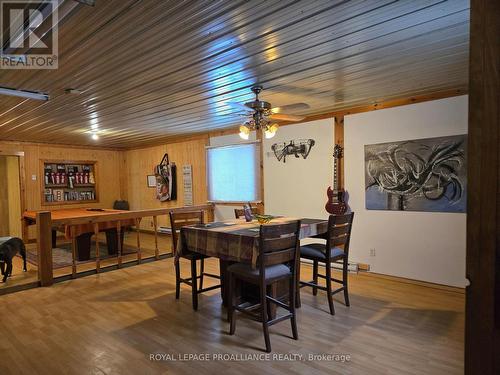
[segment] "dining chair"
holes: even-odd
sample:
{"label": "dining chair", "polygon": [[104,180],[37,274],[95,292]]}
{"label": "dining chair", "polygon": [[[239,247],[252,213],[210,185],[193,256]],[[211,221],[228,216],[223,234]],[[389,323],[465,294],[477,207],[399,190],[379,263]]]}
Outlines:
{"label": "dining chair", "polygon": [[[269,333],[270,326],[287,319],[291,320],[293,339],[298,340],[295,306],[299,247],[300,221],[294,221],[289,223],[261,225],[259,233],[259,253],[256,267],[250,264],[238,263],[229,266],[227,270],[229,278],[229,307],[228,315],[230,323],[230,335],[235,334],[236,320],[235,310],[241,312],[262,323],[266,348],[266,352],[271,352],[271,347]],[[236,304],[235,295],[236,280],[259,286],[260,296],[260,303],[249,307],[246,303]],[[268,294],[268,290],[271,285],[283,279],[288,279],[289,287],[288,304]],[[270,310],[271,302],[288,311],[285,315],[279,317],[271,318]],[[260,312],[254,313],[254,311],[260,307]]]}
{"label": "dining chair", "polygon": [[[333,295],[343,291],[346,306],[350,306],[348,291],[348,262],[349,246],[354,213],[340,215],[330,215],[328,222],[328,230],[326,234],[326,243],[313,243],[300,246],[300,257],[313,261],[313,280],[308,282],[304,281],[300,281],[300,287],[309,286],[313,288],[313,295],[317,296],[317,290],[319,289],[327,292],[330,314],[334,315],[335,311],[333,303]],[[331,264],[335,262],[342,262],[342,281],[331,276]],[[318,273],[318,263],[324,263],[326,272],[324,276]],[[317,279],[322,278],[326,280],[326,287],[319,285]],[[332,290],[332,281],[342,285],[339,289]],[[300,302],[300,295],[298,299]]]}
{"label": "dining chair", "polygon": [[[176,288],[176,299],[179,299],[180,295],[180,286],[182,282],[192,287],[192,303],[194,311],[198,309],[198,294],[222,287],[220,284],[208,287],[209,288],[203,288],[203,282],[204,276],[215,278],[220,280],[220,276],[204,272],[204,260],[209,256],[191,251],[184,251],[181,257],[191,261],[191,276],[188,278],[181,278],[180,266],[180,262],[177,258],[175,262]],[[179,212],[174,212],[172,211],[169,213],[170,217],[174,254],[177,254],[178,235],[179,236],[181,227],[189,225],[199,224],[203,224],[203,211]],[[200,275],[197,274],[197,261],[200,260]]]}
{"label": "dining chair", "polygon": [[[244,209],[242,208],[240,209],[234,209],[235,217],[236,219],[243,218],[244,216]],[[259,214],[259,208],[256,206],[251,206],[251,211],[252,215]]]}

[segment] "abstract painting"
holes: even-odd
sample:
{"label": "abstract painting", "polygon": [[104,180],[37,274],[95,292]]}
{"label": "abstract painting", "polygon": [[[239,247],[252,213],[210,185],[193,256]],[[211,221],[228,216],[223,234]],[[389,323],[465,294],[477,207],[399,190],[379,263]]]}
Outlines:
{"label": "abstract painting", "polygon": [[467,184],[466,175],[467,135],[450,136],[404,141],[369,145],[365,145],[365,190],[366,208],[372,210],[426,211],[433,212],[466,212],[466,196]]}

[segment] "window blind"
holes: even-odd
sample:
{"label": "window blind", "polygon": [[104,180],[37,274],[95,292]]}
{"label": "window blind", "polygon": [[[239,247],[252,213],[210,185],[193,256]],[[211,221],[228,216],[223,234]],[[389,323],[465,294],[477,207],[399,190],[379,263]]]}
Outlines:
{"label": "window blind", "polygon": [[207,148],[207,166],[208,200],[214,202],[253,202],[261,200],[260,193],[260,143],[245,143],[219,147]]}

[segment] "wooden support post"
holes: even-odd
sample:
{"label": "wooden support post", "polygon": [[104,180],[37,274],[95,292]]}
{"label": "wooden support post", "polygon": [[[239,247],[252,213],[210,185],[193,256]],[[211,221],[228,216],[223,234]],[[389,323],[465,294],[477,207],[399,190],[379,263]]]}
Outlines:
{"label": "wooden support post", "polygon": [[[344,115],[335,116],[334,135],[334,144],[338,144],[344,149]],[[338,160],[339,165],[338,184],[338,189],[344,189],[344,162],[345,152],[343,157]]]}
{"label": "wooden support post", "polygon": [[141,249],[140,242],[140,224],[141,218],[137,218],[135,219],[137,238],[137,263],[140,264],[142,259]]}
{"label": "wooden support post", "polygon": [[99,224],[95,222],[94,227],[95,240],[96,256],[96,272],[99,273],[100,271],[100,258],[99,239],[98,237],[99,233]]}
{"label": "wooden support post", "polygon": [[77,245],[77,241],[75,231],[75,227],[73,226],[72,225],[70,229],[71,233],[72,243],[72,278],[75,278],[77,269],[76,268]]}
{"label": "wooden support post", "polygon": [[159,257],[158,238],[158,229],[157,216],[153,216],[154,233],[155,239],[155,257],[158,261]]}
{"label": "wooden support post", "polygon": [[49,286],[53,284],[53,275],[52,252],[52,226],[51,213],[47,211],[42,212],[38,212],[36,217],[38,256],[38,273],[39,281],[41,286]]}
{"label": "wooden support post", "polygon": [[260,150],[260,163],[259,167],[260,183],[260,193],[262,205],[262,214],[266,213],[265,212],[265,208],[264,193],[265,195],[264,186],[264,169],[263,165],[264,161],[264,139],[262,129],[261,131],[260,129],[256,131],[256,137],[259,142]]}
{"label": "wooden support post", "polygon": [[121,268],[122,262],[122,254],[123,248],[122,250],[121,232],[122,230],[121,225],[121,221],[117,221],[117,228],[116,226],[117,232],[117,242],[118,262],[118,268]]}
{"label": "wooden support post", "polygon": [[29,242],[29,228],[25,218],[21,217],[22,238],[22,239],[25,244],[28,244]]}

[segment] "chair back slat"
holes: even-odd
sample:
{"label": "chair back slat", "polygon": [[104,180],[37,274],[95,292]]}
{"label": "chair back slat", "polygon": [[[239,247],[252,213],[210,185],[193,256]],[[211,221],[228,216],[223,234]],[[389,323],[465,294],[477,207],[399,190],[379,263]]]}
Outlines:
{"label": "chair back slat", "polygon": [[294,261],[295,257],[295,246],[287,249],[272,252],[268,252],[263,255],[264,266],[271,266],[271,265],[287,263]]}
{"label": "chair back slat", "polygon": [[264,280],[265,274],[265,267],[267,266],[286,263],[290,264],[292,272],[295,272],[297,259],[298,259],[300,226],[300,220],[282,224],[269,224],[260,226],[259,253],[259,257],[258,261],[261,269],[261,276]]}
{"label": "chair back slat", "polygon": [[172,232],[172,240],[174,252],[176,252],[179,232],[181,227],[191,225],[204,223],[204,215],[202,211],[176,212],[172,211],[169,213]]}
{"label": "chair back slat", "polygon": [[292,221],[290,222],[277,224],[271,223],[264,225],[260,225],[260,232],[261,236],[265,239],[282,238],[288,235],[294,235],[296,230],[297,222],[299,225],[299,231],[300,229],[300,221]]}
{"label": "chair back slat", "polygon": [[349,245],[351,232],[354,213],[352,212],[347,214],[341,215],[330,215],[329,220],[328,226],[327,241],[327,247],[331,248],[343,245],[343,249],[345,254],[347,255],[349,250]]}
{"label": "chair back slat", "polygon": [[265,250],[264,251],[265,253],[278,251],[289,248],[293,248],[295,246],[296,240],[295,236],[293,234],[287,236],[276,238],[264,239],[264,246]]}
{"label": "chair back slat", "polygon": [[334,216],[334,221],[336,226],[339,226],[343,224],[352,224],[352,223],[354,212],[350,212],[342,215],[329,215],[331,216],[329,217]]}
{"label": "chair back slat", "polygon": [[[236,219],[243,218],[244,218],[244,209],[242,208],[240,209],[234,209],[235,217]],[[259,208],[255,206],[250,206],[252,215],[259,214]]]}

